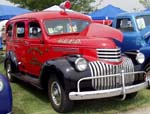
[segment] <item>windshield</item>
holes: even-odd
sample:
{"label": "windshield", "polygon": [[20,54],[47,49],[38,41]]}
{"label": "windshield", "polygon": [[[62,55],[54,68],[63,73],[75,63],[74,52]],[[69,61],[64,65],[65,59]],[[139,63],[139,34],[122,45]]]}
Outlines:
{"label": "windshield", "polygon": [[142,15],[144,16],[140,16],[136,17],[136,19],[137,25],[139,30],[142,30],[148,26],[150,26],[150,15]]}
{"label": "windshield", "polygon": [[57,20],[46,20],[45,22],[45,26],[48,34],[51,35],[59,34],[70,33],[75,33],[83,31],[89,24],[89,22],[84,20],[76,19],[61,19]]}

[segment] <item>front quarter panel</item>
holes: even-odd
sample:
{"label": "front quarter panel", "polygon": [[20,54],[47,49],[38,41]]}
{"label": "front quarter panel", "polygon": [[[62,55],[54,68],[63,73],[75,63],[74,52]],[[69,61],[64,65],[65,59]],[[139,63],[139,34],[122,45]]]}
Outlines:
{"label": "front quarter panel", "polygon": [[60,58],[55,60],[51,60],[46,62],[43,67],[43,69],[46,67],[53,66],[57,69],[63,74],[62,78],[64,78],[70,80],[76,81],[85,76],[90,76],[90,72],[89,67],[87,68],[88,69],[82,72],[76,70],[74,64],[74,60],[75,62],[76,57],[67,57],[65,58]]}
{"label": "front quarter panel", "polygon": [[140,46],[140,41],[141,37],[140,37],[139,33],[135,32],[124,32],[123,34],[124,36],[123,45],[124,43],[123,47],[123,51],[129,50],[133,49],[131,50],[135,50],[139,48]]}
{"label": "front quarter panel", "polygon": [[[40,78],[40,81],[43,88],[45,81],[44,82],[45,78],[44,80],[45,75],[44,75],[45,73],[47,77],[47,74],[50,74],[48,73],[45,72],[51,72],[57,75],[58,80],[60,81],[64,89],[67,90],[75,89],[77,86],[77,81],[82,78],[89,77],[91,76],[91,74],[89,66],[88,66],[86,70],[81,72],[81,71],[76,70],[74,63],[75,59],[77,59],[77,57],[66,57],[62,58],[59,58],[54,60],[50,60],[46,62],[45,63],[43,66]],[[92,83],[88,84],[87,83],[86,87],[90,86],[91,84]],[[52,75],[49,75],[49,76],[50,77]]]}
{"label": "front quarter panel", "polygon": [[150,46],[146,46],[148,47],[144,47],[140,48],[140,52],[142,52],[143,53],[145,57],[145,61],[143,65],[142,63],[144,69],[146,64],[147,65],[150,61]]}

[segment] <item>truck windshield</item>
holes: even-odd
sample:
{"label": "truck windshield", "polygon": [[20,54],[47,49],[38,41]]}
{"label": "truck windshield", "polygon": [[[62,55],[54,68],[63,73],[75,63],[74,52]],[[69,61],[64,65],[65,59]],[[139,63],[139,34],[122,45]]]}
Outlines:
{"label": "truck windshield", "polygon": [[150,26],[150,15],[142,15],[144,16],[140,16],[136,17],[136,19],[137,25],[139,30],[142,30],[148,26]]}
{"label": "truck windshield", "polygon": [[45,26],[48,34],[51,35],[63,34],[66,33],[64,34],[69,33],[77,33],[83,31],[89,24],[89,22],[84,20],[74,19],[61,19],[57,20],[46,20],[45,22]]}

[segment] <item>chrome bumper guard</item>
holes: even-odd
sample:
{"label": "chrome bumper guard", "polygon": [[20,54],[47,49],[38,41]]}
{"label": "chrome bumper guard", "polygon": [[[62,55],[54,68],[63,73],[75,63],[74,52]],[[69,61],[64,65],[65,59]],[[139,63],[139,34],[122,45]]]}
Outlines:
{"label": "chrome bumper guard", "polygon": [[[94,99],[105,98],[112,97],[116,96],[123,95],[122,99],[123,101],[126,97],[126,94],[133,93],[148,87],[149,85],[150,80],[147,78],[146,77],[146,81],[141,83],[129,86],[125,86],[125,82],[124,77],[126,75],[133,74],[137,74],[144,73],[145,75],[147,74],[143,71],[133,72],[124,73],[124,70],[122,70],[121,73],[111,75],[107,75],[94,77],[88,77],[80,79],[77,84],[77,90],[79,91],[75,92],[70,92],[69,95],[69,99],[72,100],[81,100]],[[80,83],[83,81],[87,80],[96,79],[109,77],[113,77],[116,76],[121,76],[122,78],[122,87],[118,88],[103,90],[90,91],[86,91],[80,92]]]}

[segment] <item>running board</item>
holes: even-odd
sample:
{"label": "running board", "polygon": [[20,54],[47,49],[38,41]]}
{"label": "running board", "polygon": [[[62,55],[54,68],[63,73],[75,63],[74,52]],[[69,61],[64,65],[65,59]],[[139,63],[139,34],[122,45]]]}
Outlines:
{"label": "running board", "polygon": [[40,83],[39,79],[26,74],[16,73],[11,73],[11,75],[12,75],[20,80],[24,81],[25,82],[29,83],[34,86],[40,89],[43,89],[40,84]]}

